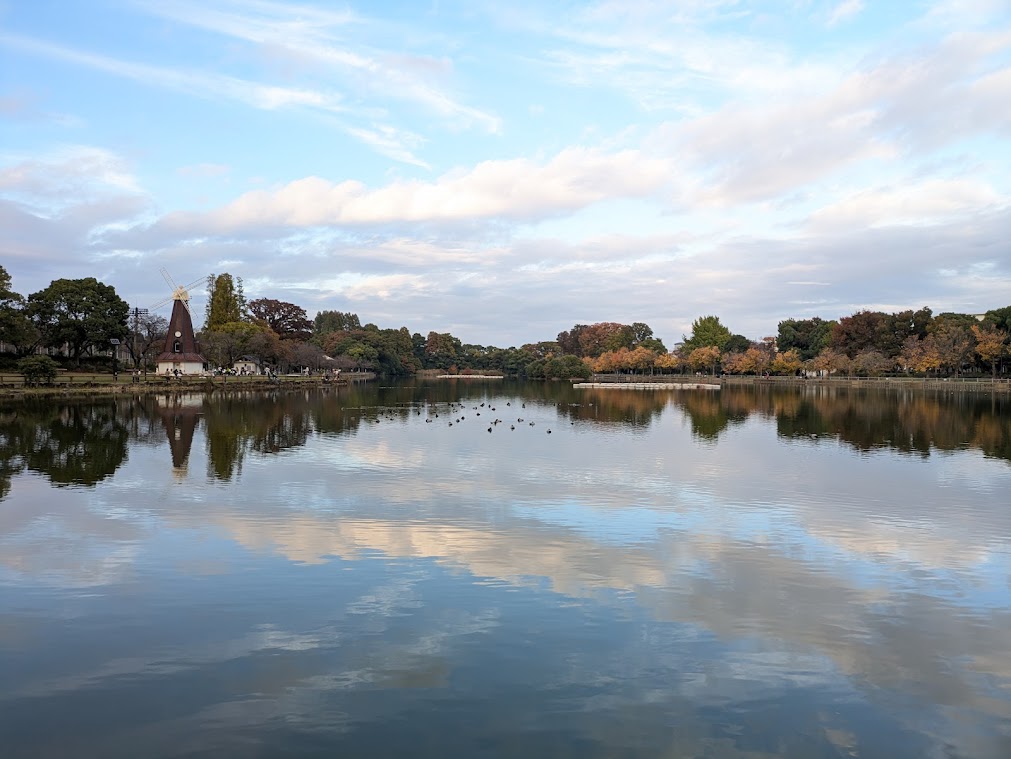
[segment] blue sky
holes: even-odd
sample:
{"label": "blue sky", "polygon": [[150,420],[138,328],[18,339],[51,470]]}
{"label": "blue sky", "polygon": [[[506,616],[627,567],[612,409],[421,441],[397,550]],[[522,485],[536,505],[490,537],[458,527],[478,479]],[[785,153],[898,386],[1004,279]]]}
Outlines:
{"label": "blue sky", "polygon": [[353,311],[380,327],[452,333],[465,342],[506,346],[551,339],[576,323],[645,321],[671,347],[700,315],[717,314],[730,329],[756,339],[774,333],[783,318],[838,318],[865,307],[889,311],[919,307],[975,313],[1011,304],[1011,1],[880,2],[865,0],[543,2],[285,3],[268,0],[0,0],[0,260],[23,295],[42,289],[54,278],[97,276],[133,305],[148,307],[168,294],[161,268],[184,284],[223,270],[244,278],[247,296],[289,300],[307,309]]}

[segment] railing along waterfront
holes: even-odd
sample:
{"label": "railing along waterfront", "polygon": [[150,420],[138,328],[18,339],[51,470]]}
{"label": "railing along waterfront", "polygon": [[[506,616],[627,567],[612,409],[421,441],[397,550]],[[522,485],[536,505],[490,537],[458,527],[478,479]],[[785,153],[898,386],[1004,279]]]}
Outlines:
{"label": "railing along waterfront", "polygon": [[975,392],[1011,392],[1011,377],[967,377],[931,378],[895,376],[873,377],[851,376],[812,377],[736,375],[713,376],[706,374],[594,374],[589,381],[599,383],[626,383],[649,384],[700,382],[723,385],[828,386],[836,387],[891,388]]}

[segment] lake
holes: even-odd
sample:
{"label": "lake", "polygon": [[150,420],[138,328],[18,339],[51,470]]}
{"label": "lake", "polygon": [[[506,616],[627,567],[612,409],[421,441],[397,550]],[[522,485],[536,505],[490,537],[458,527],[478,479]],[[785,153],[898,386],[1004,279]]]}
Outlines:
{"label": "lake", "polygon": [[643,391],[504,381],[449,380],[304,391],[0,403],[0,744],[4,757],[410,756],[415,757],[953,757],[1007,759],[1011,754],[1011,411],[1007,396],[852,390],[844,387],[732,387],[717,391]]}

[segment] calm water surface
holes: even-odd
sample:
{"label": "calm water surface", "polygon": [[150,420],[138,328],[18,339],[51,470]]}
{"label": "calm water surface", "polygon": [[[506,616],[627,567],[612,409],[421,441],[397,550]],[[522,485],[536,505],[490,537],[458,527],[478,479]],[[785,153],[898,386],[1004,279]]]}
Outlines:
{"label": "calm water surface", "polygon": [[4,757],[348,756],[487,757],[1011,757],[1011,410],[1005,397],[730,388],[718,392],[595,390],[553,385],[459,381],[282,394],[0,404],[0,751]]}

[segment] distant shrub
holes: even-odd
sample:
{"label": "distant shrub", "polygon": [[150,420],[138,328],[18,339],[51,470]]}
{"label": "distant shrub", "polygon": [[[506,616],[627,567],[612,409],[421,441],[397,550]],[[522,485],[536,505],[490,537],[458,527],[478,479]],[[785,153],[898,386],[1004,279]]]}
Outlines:
{"label": "distant shrub", "polygon": [[44,385],[52,385],[60,365],[50,357],[43,355],[33,355],[20,359],[17,363],[17,369],[23,375],[25,384],[31,386]]}

